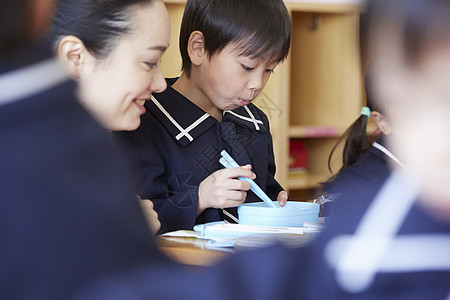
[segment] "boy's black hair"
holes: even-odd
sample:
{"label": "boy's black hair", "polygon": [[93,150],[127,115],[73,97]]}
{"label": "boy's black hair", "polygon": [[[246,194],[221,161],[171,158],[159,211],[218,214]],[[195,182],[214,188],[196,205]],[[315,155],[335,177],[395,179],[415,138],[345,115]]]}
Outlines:
{"label": "boy's black hair", "polygon": [[54,20],[52,26],[52,35],[56,45],[62,37],[69,35],[73,35],[79,38],[90,52],[97,57],[103,57],[109,54],[113,47],[119,36],[129,33],[132,29],[132,24],[130,20],[130,9],[133,5],[150,3],[157,0],[98,0],[94,1],[90,0],[59,0],[55,12]]}
{"label": "boy's black hair", "polygon": [[274,61],[282,62],[287,56],[289,51],[291,38],[291,23],[289,14],[282,0],[188,0],[185,9],[180,32],[180,48],[182,59],[182,69],[189,77],[191,69],[191,61],[187,52],[188,42],[191,33],[198,30],[202,32],[204,36],[205,49],[209,57],[219,52],[231,43],[237,43],[237,49],[240,55],[247,56],[255,59],[266,55]]}

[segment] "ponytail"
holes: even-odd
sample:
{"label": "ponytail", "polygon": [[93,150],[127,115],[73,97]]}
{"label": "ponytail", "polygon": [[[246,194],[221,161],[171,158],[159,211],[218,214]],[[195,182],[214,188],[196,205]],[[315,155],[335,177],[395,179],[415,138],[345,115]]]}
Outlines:
{"label": "ponytail", "polygon": [[328,168],[332,174],[331,161],[334,153],[338,146],[345,140],[345,143],[342,158],[343,165],[342,166],[338,173],[349,166],[355,163],[358,159],[369,147],[371,143],[371,139],[367,135],[367,126],[368,120],[370,116],[370,111],[369,107],[363,107],[360,117],[350,126],[338,140],[334,146],[332,150],[328,159]]}
{"label": "ponytail", "polygon": [[371,63],[367,69],[364,81],[364,85],[366,93],[366,106],[361,109],[361,114],[357,120],[348,128],[333,147],[328,159],[328,168],[331,174],[333,172],[331,166],[331,161],[335,151],[341,143],[345,141],[342,157],[342,165],[337,174],[331,177],[327,182],[332,182],[341,171],[355,163],[363,153],[365,153],[372,144],[377,139],[377,133],[367,136],[367,124],[371,114],[371,110],[383,113],[383,109],[372,99],[373,93],[371,86],[371,78],[373,75],[373,67]]}

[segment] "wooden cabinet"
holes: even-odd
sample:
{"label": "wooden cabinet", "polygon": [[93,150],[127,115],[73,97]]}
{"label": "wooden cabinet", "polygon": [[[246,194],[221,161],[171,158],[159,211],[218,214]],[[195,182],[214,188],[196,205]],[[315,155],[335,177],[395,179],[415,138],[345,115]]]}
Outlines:
{"label": "wooden cabinet", "polygon": [[[277,167],[277,180],[291,193],[291,199],[300,200],[310,199],[315,189],[331,175],[328,169],[328,156],[337,139],[358,116],[362,103],[362,89],[359,50],[359,15],[360,7],[357,0],[311,0],[307,1],[285,1],[293,21],[292,46],[288,59],[276,68],[266,87],[254,103],[269,116]],[[179,31],[185,0],[165,0],[171,19],[171,45],[162,62],[163,73],[167,77],[179,76],[181,63],[178,45]],[[302,140],[307,152],[308,163],[306,172],[289,172],[289,143],[294,139]],[[339,168],[340,153],[338,152],[332,165],[335,171]]]}

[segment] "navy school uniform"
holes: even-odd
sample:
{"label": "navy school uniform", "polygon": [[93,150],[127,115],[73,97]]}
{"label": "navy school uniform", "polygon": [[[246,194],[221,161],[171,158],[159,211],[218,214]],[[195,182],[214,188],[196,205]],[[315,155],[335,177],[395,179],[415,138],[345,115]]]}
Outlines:
{"label": "navy school uniform", "polygon": [[[339,172],[335,178],[325,184],[323,190],[329,194],[340,194],[349,187],[353,187],[356,182],[363,180],[369,185],[372,185],[380,188],[391,172],[389,165],[391,159],[383,152],[373,146],[372,146],[364,153],[363,153],[355,163]],[[384,137],[380,136],[377,140],[377,143],[383,147],[384,143]]]}
{"label": "navy school uniform", "polygon": [[[450,269],[435,270],[432,266],[425,270],[413,269],[406,271],[395,270],[378,272],[372,285],[366,290],[360,293],[350,293],[344,290],[336,280],[336,270],[327,261],[326,254],[331,243],[335,238],[345,235],[353,235],[365,218],[364,215],[372,205],[377,194],[392,173],[391,166],[397,163],[397,159],[385,146],[384,139],[382,135],[354,164],[341,171],[335,179],[324,188],[326,192],[340,194],[332,205],[333,211],[332,220],[328,227],[307,250],[309,251],[308,257],[315,262],[315,267],[311,266],[307,280],[320,282],[324,281],[328,283],[328,289],[319,289],[316,283],[317,290],[309,290],[307,298],[317,297],[325,299],[330,298],[398,299],[443,299],[450,291]],[[397,237],[402,238],[419,235],[428,236],[441,235],[448,245],[450,240],[450,226],[434,219],[416,203],[408,212],[397,233]],[[436,258],[445,266],[450,263],[450,254]],[[385,220],[381,213],[376,225],[381,228]],[[395,248],[390,252],[401,259],[407,257],[407,253],[395,254]],[[385,205],[386,213],[395,206]],[[393,198],[388,201],[400,201],[402,200]],[[413,259],[420,260],[420,256]],[[415,245],[420,246],[420,241]]]}
{"label": "navy school uniform", "polygon": [[[154,95],[153,99],[144,104],[148,112],[142,116],[141,126],[135,132],[120,132],[115,135],[129,146],[132,160],[137,169],[140,179],[138,194],[144,199],[151,199],[162,223],[160,233],[181,229],[192,229],[195,224],[222,220],[222,210],[210,208],[197,217],[198,197],[199,184],[208,176],[222,167],[219,163],[220,151],[225,150],[241,165],[251,164],[256,175],[256,182],[268,195],[271,199],[276,200],[278,193],[283,189],[274,178],[275,166],[272,142],[267,116],[253,104],[224,112],[223,119],[220,123],[182,95],[170,87],[177,79],[168,79],[168,89],[162,93]],[[246,202],[262,201],[252,192],[248,191]],[[232,209],[232,214],[237,215],[236,209]]]}
{"label": "navy school uniform", "polygon": [[[128,167],[115,149],[110,135],[93,120],[74,98],[75,85],[51,55],[50,50],[40,53],[32,52],[30,57],[11,59],[0,56],[0,204],[0,299],[65,299],[81,286],[99,277],[150,262],[155,263],[166,260],[153,243],[149,229],[135,197]],[[19,77],[26,80],[10,80]]]}
{"label": "navy school uniform", "polygon": [[[372,282],[362,291],[351,291],[339,281],[336,263],[329,254],[336,239],[354,236],[355,232],[368,220],[367,211],[372,208],[377,194],[390,175],[389,162],[390,158],[372,146],[356,163],[343,171],[337,178],[331,191],[337,191],[342,194],[335,202],[335,213],[328,227],[307,247],[296,249],[285,249],[281,245],[239,253],[217,265],[202,272],[191,274],[165,269],[158,273],[165,286],[154,280],[156,272],[150,268],[145,267],[130,273],[122,273],[88,287],[81,293],[79,299],[122,299],[126,298],[139,299],[394,299],[446,299],[450,294],[450,257],[448,250],[450,243],[450,226],[434,219],[419,205],[414,205],[408,210],[400,224],[398,231],[394,231],[394,242],[383,256]],[[393,217],[378,213],[376,222],[368,222],[376,228]],[[410,239],[411,247],[404,250],[400,246],[402,239]],[[357,254],[364,261],[372,259],[365,251]],[[404,200],[387,198],[389,202]],[[396,206],[385,205],[387,210]],[[425,242],[429,237],[431,242]]]}

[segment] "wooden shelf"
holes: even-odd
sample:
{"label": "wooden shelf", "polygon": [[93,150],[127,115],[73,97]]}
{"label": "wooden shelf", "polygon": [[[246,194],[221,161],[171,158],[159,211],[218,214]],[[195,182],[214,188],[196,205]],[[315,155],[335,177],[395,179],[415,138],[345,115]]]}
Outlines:
{"label": "wooden shelf", "polygon": [[290,126],[289,129],[288,134],[290,138],[333,138],[338,137],[342,134],[342,130],[339,129],[333,126]]}
{"label": "wooden shelf", "polygon": [[299,175],[295,175],[290,173],[288,178],[288,189],[312,189],[320,187],[320,183],[321,183],[327,180],[328,178],[327,176],[310,174]]}
{"label": "wooden shelf", "polygon": [[298,11],[320,13],[344,13],[353,11],[357,11],[361,9],[361,1],[355,0],[347,0],[349,1],[339,0],[304,0],[296,1],[290,0],[285,2],[287,7],[292,11]]}
{"label": "wooden shelf", "polygon": [[164,0],[163,2],[167,4],[183,4],[183,6],[186,2],[186,0]]}
{"label": "wooden shelf", "polygon": [[[310,11],[321,12],[343,12],[351,10],[356,10],[360,8],[364,0],[284,0],[288,8],[294,10]],[[164,0],[165,3],[172,4],[185,4],[187,0]]]}

